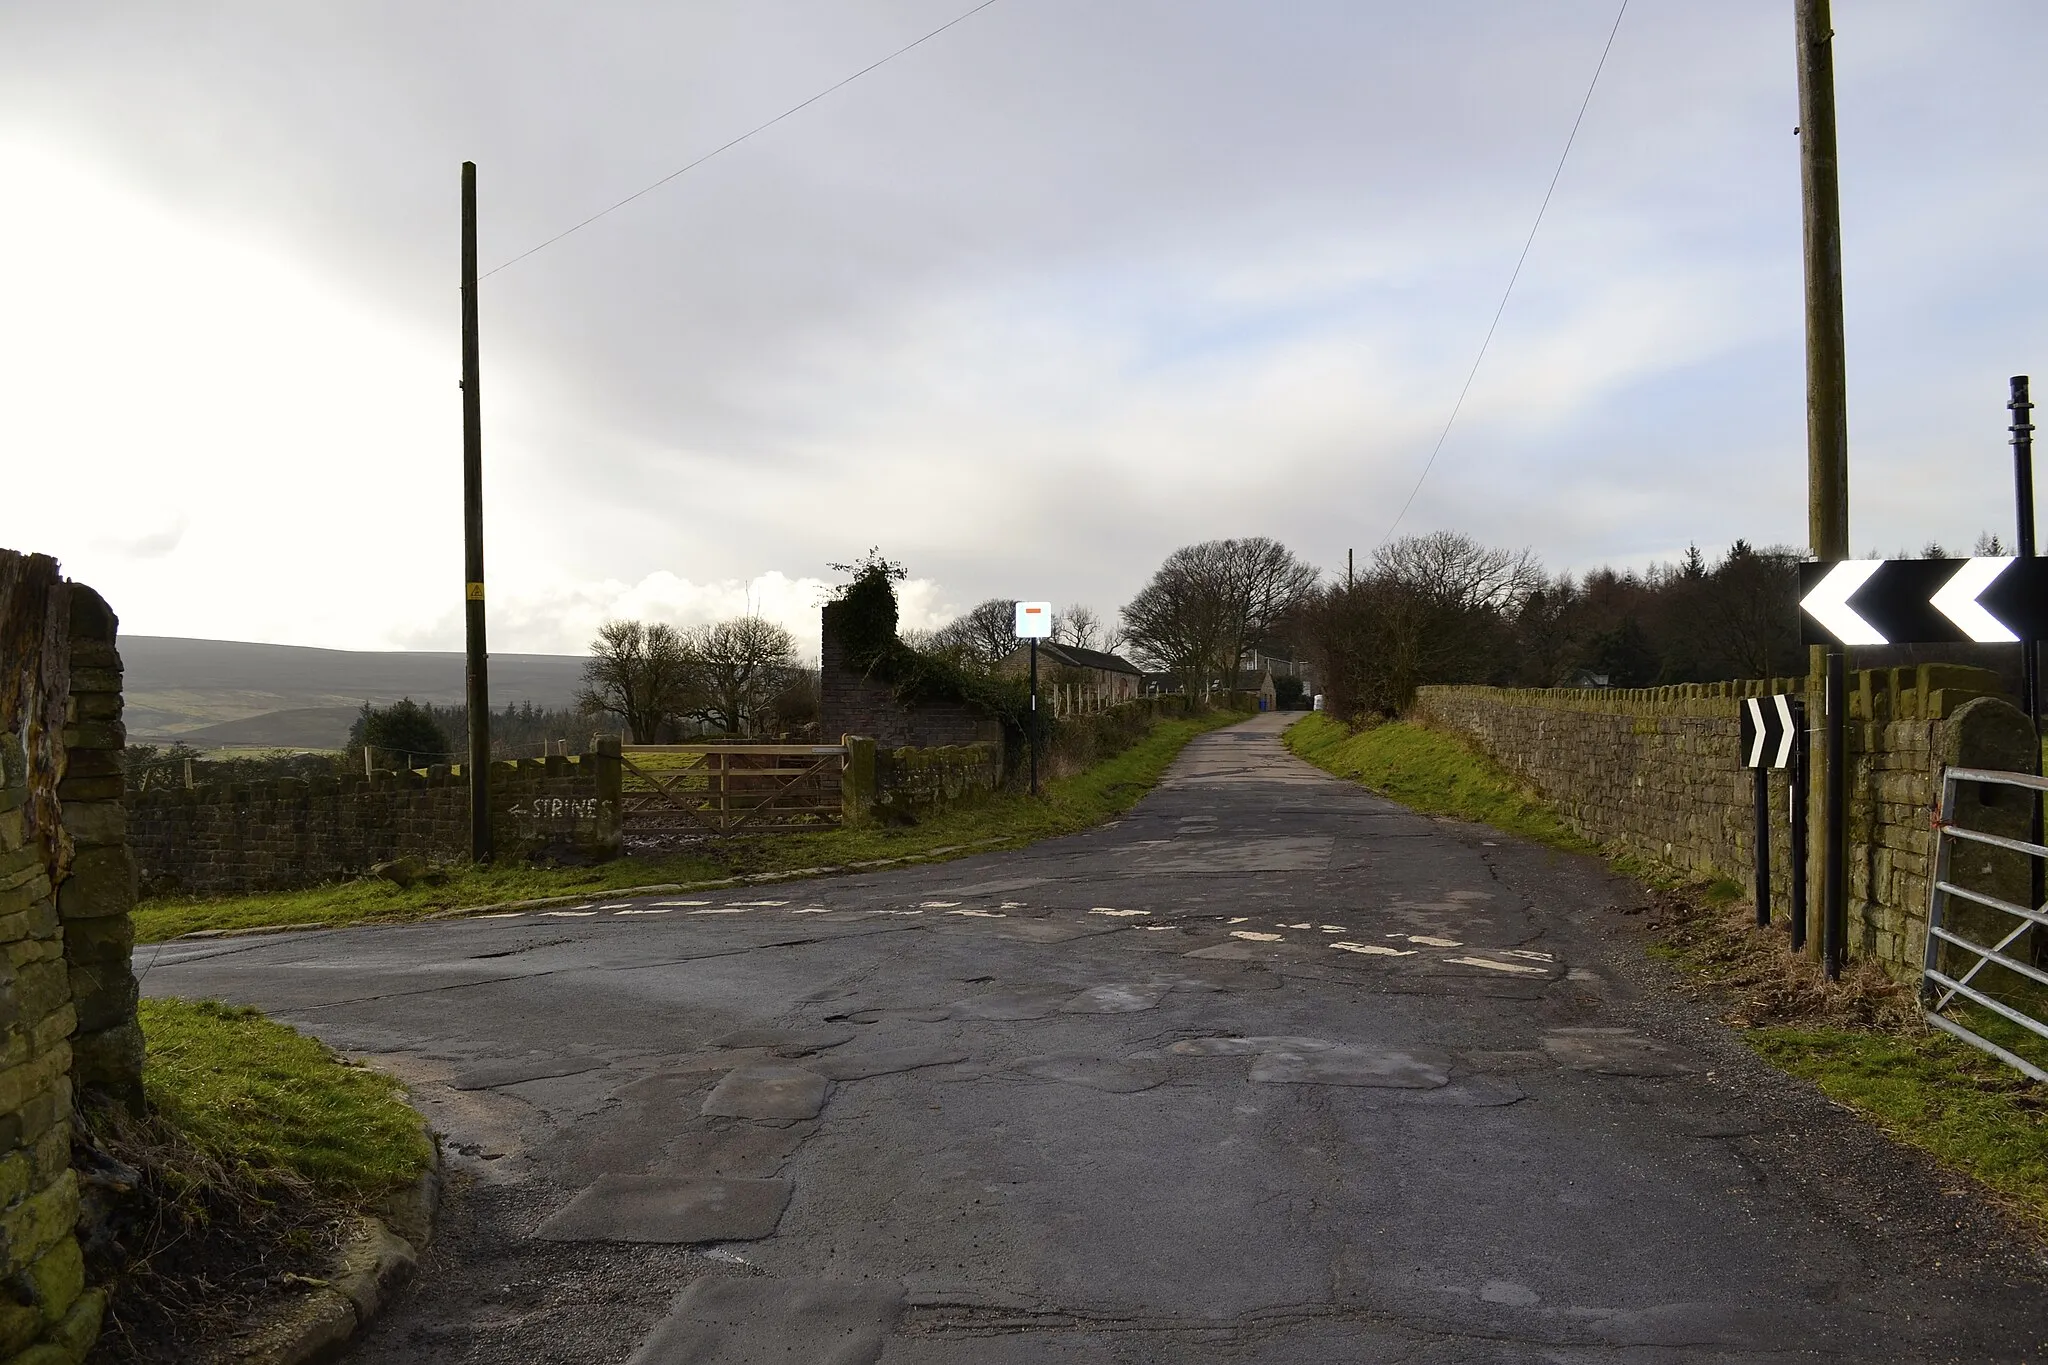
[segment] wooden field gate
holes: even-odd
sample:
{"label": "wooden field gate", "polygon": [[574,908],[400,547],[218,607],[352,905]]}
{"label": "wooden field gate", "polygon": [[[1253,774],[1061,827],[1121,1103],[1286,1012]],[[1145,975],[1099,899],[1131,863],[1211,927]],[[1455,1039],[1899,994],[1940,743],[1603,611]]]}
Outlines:
{"label": "wooden field gate", "polygon": [[621,810],[629,831],[723,835],[793,831],[837,826],[842,820],[841,782],[848,751],[845,746],[726,743],[622,746]]}

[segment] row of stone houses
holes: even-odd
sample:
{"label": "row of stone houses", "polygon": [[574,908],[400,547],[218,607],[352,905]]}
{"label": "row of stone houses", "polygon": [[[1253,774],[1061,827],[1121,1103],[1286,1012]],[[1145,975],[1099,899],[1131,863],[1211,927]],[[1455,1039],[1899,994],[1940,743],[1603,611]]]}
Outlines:
{"label": "row of stone houses", "polygon": [[[1048,641],[1039,641],[1038,652],[1041,685],[1084,699],[1078,709],[1093,710],[1141,696],[1180,691],[1185,683],[1171,674],[1149,673],[1117,654]],[[1283,689],[1291,696],[1308,692],[1301,664],[1255,652],[1247,657],[1235,677],[1224,675],[1211,680],[1212,689],[1255,694],[1260,710],[1278,709],[1282,690],[1279,677],[1299,680],[1302,685]],[[1024,644],[1001,663],[1004,670],[1020,674],[1029,668],[1030,648]]]}

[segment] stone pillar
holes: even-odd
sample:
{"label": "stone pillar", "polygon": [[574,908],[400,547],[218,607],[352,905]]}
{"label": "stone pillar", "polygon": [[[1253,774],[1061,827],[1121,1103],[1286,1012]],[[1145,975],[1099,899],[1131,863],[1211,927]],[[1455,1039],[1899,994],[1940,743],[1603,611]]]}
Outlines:
{"label": "stone pillar", "polygon": [[140,1114],[143,1041],[136,1014],[137,986],[131,964],[134,936],[131,913],[136,897],[136,867],[128,847],[121,761],[126,732],[122,720],[122,667],[116,645],[117,619],[97,593],[74,583],[69,591],[70,685],[64,735],[66,763],[58,789],[65,827],[74,848],[70,869],[57,888],[76,1029],[72,1036],[74,1084],[82,1091],[95,1091]]}
{"label": "stone pillar", "polygon": [[871,822],[877,797],[877,743],[874,739],[847,735],[840,741],[848,749],[841,780],[842,824],[847,827],[856,827]]}
{"label": "stone pillar", "polygon": [[79,1210],[78,1181],[70,1163],[73,1102],[71,1035],[76,1025],[56,888],[73,854],[59,791],[64,769],[64,740],[74,728],[66,685],[66,640],[74,587],[58,579],[55,562],[0,550],[0,1365],[76,1365],[98,1336],[104,1293],[85,1288],[83,1257],[74,1230]]}

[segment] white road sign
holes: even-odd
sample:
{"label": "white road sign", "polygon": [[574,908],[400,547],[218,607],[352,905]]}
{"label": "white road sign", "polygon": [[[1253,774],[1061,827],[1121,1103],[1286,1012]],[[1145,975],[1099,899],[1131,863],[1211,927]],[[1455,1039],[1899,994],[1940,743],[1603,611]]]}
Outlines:
{"label": "white road sign", "polygon": [[1050,638],[1054,621],[1051,602],[1021,602],[1016,603],[1016,617],[1015,634],[1019,639]]}

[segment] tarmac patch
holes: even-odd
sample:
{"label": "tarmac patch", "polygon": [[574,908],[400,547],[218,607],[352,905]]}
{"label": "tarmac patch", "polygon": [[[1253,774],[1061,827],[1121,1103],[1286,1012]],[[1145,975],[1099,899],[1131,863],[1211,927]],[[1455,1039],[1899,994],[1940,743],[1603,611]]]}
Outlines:
{"label": "tarmac patch", "polygon": [[603,1175],[540,1226],[533,1235],[540,1240],[676,1244],[756,1240],[773,1235],[790,1197],[791,1185],[785,1180],[631,1175]]}
{"label": "tarmac patch", "polygon": [[831,1083],[820,1073],[793,1065],[758,1063],[735,1068],[722,1079],[702,1104],[700,1114],[759,1120],[801,1120],[815,1117],[824,1105]]}
{"label": "tarmac patch", "polygon": [[1267,1052],[1259,1056],[1251,1068],[1249,1080],[1261,1083],[1291,1083],[1394,1088],[1433,1089],[1449,1083],[1449,1059],[1428,1050],[1383,1050],[1347,1045],[1322,1049]]}
{"label": "tarmac patch", "polygon": [[1548,1031],[1540,1041],[1545,1052],[1562,1064],[1575,1069],[1609,1075],[1641,1077],[1670,1076],[1693,1073],[1700,1068],[1678,1051],[1624,1029],[1576,1028]]}
{"label": "tarmac patch", "polygon": [[630,1359],[627,1365],[755,1365],[759,1362],[813,1361],[839,1365],[870,1365],[878,1359],[900,1313],[904,1296],[902,1285],[889,1281],[782,1281],[761,1277],[707,1276],[694,1282],[676,1299],[668,1315]]}
{"label": "tarmac patch", "polygon": [[1167,1072],[1155,1063],[1079,1054],[1049,1054],[1020,1058],[1010,1063],[1008,1070],[1039,1079],[1058,1081],[1112,1093],[1133,1093],[1154,1088],[1169,1078]]}

